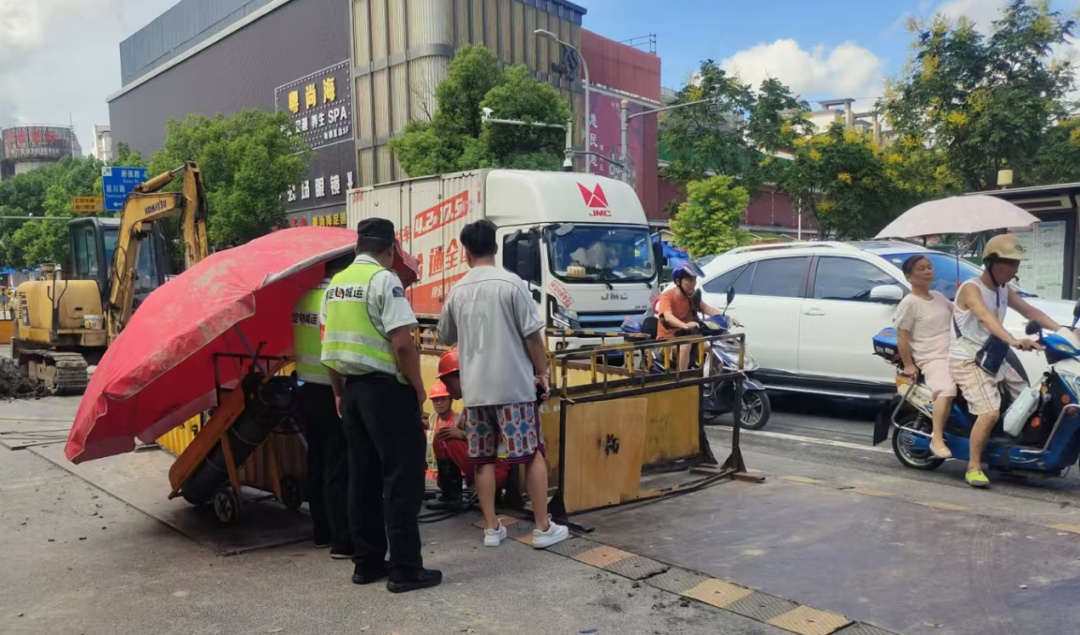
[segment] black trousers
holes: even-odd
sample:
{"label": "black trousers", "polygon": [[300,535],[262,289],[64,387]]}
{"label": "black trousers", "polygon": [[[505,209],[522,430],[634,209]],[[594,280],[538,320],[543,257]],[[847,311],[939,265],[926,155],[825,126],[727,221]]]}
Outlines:
{"label": "black trousers", "polygon": [[331,386],[306,383],[300,389],[300,416],[307,445],[307,487],[309,507],[313,521],[315,542],[327,542],[336,553],[351,553],[353,549],[347,512],[348,496],[348,458],[343,424],[336,411],[334,394]]}
{"label": "black trousers", "polygon": [[342,404],[349,459],[349,521],[356,553],[354,562],[361,567],[374,569],[381,566],[389,549],[390,580],[406,578],[423,568],[418,518],[425,489],[425,457],[426,443],[415,391],[388,374],[347,377]]}

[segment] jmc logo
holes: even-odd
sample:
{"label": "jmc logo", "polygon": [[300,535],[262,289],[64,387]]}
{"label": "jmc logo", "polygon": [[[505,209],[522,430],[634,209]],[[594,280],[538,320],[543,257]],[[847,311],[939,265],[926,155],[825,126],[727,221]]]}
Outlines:
{"label": "jmc logo", "polygon": [[612,215],[605,193],[598,183],[591,191],[586,185],[578,183],[579,190],[587,207],[591,208],[590,217],[611,217]]}

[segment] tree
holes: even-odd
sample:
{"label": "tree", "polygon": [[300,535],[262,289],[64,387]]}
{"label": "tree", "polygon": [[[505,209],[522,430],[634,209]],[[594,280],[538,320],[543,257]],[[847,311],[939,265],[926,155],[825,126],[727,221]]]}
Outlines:
{"label": "tree", "polygon": [[914,200],[914,196],[901,188],[886,173],[886,162],[867,134],[845,129],[841,123],[834,123],[826,132],[796,141],[795,158],[785,172],[781,185],[792,197],[794,203],[815,214],[823,238],[859,239],[872,236]]}
{"label": "tree", "polygon": [[730,76],[712,60],[706,60],[702,64],[695,80],[680,90],[671,105],[681,105],[706,99],[711,102],[670,111],[662,115],[660,139],[662,154],[669,162],[662,172],[668,178],[678,181],[702,180],[711,175],[725,175],[739,177],[742,184],[750,191],[756,191],[753,168],[759,161],[760,154],[747,134],[747,123],[754,105],[754,94],[750,87]]}
{"label": "tree", "polygon": [[733,248],[751,242],[749,233],[739,228],[739,223],[750,199],[747,189],[734,185],[733,176],[719,175],[701,180],[690,181],[687,185],[688,200],[681,204],[671,224],[677,245],[686,249],[693,259],[706,255],[722,253]]}
{"label": "tree", "polygon": [[436,88],[437,108],[430,121],[413,121],[406,125],[402,135],[391,140],[390,146],[402,167],[411,177],[488,167],[558,170],[561,165],[565,147],[565,130],[557,128],[482,123],[481,110],[485,107],[491,108],[498,118],[563,126],[570,117],[569,108],[553,87],[535,81],[523,65],[504,69],[496,56],[482,45],[461,48],[451,63],[447,76]]}
{"label": "tree", "polygon": [[[211,245],[218,248],[243,243],[269,232],[285,220],[284,192],[305,178],[312,153],[285,112],[269,113],[257,110],[245,110],[228,117],[220,114],[211,118],[192,114],[182,121],[171,120],[167,123],[165,146],[153,155],[148,169],[152,176],[178,167],[187,159],[199,164],[206,188],[209,211],[208,238]],[[175,222],[166,224],[167,237],[176,239]],[[182,251],[173,249],[172,260],[183,259]]]}
{"label": "tree", "polygon": [[1075,24],[1057,11],[1051,10],[1048,1],[1010,0],[1000,19],[994,22],[989,36],[983,36],[965,18],[954,24],[939,14],[928,23],[913,22],[908,26],[915,36],[914,54],[900,76],[889,84],[881,106],[892,129],[899,137],[922,141],[942,153],[943,164],[964,190],[980,190],[995,185],[998,169],[1013,168],[1017,184],[1031,184],[1039,151],[1052,125],[1067,114],[1063,99],[1073,86],[1073,67],[1071,61],[1053,59],[1053,47],[1069,43]]}
{"label": "tree", "polygon": [[1031,169],[1029,181],[1034,184],[1072,183],[1080,181],[1080,117],[1072,117],[1060,121],[1049,130],[1045,137]]}
{"label": "tree", "polygon": [[[72,215],[72,197],[80,195],[90,195],[100,191],[100,173],[102,164],[94,158],[77,159],[66,157],[57,162],[16,176],[0,185],[0,213],[11,216],[68,217]],[[66,220],[36,221],[12,221],[0,225],[0,259],[8,265],[20,268],[33,269],[44,263],[56,263],[67,269],[71,261],[69,234]]]}

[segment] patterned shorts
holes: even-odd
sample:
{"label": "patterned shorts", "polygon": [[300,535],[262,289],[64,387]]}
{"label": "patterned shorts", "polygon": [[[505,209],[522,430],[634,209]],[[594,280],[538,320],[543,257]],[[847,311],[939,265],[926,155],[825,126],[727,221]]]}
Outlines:
{"label": "patterned shorts", "polygon": [[465,427],[468,444],[468,456],[471,463],[493,463],[504,456],[509,464],[529,463],[537,453],[544,454],[544,445],[541,431],[538,407],[535,403],[519,403],[510,405],[471,407],[466,409],[467,418]]}

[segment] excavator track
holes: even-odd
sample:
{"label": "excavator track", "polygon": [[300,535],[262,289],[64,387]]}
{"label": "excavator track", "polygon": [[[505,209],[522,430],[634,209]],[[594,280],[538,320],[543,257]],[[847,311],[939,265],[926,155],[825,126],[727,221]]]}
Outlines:
{"label": "excavator track", "polygon": [[84,392],[88,382],[87,363],[83,356],[77,353],[42,350],[19,351],[19,363],[26,371],[30,380],[42,383],[52,395],[78,395]]}

